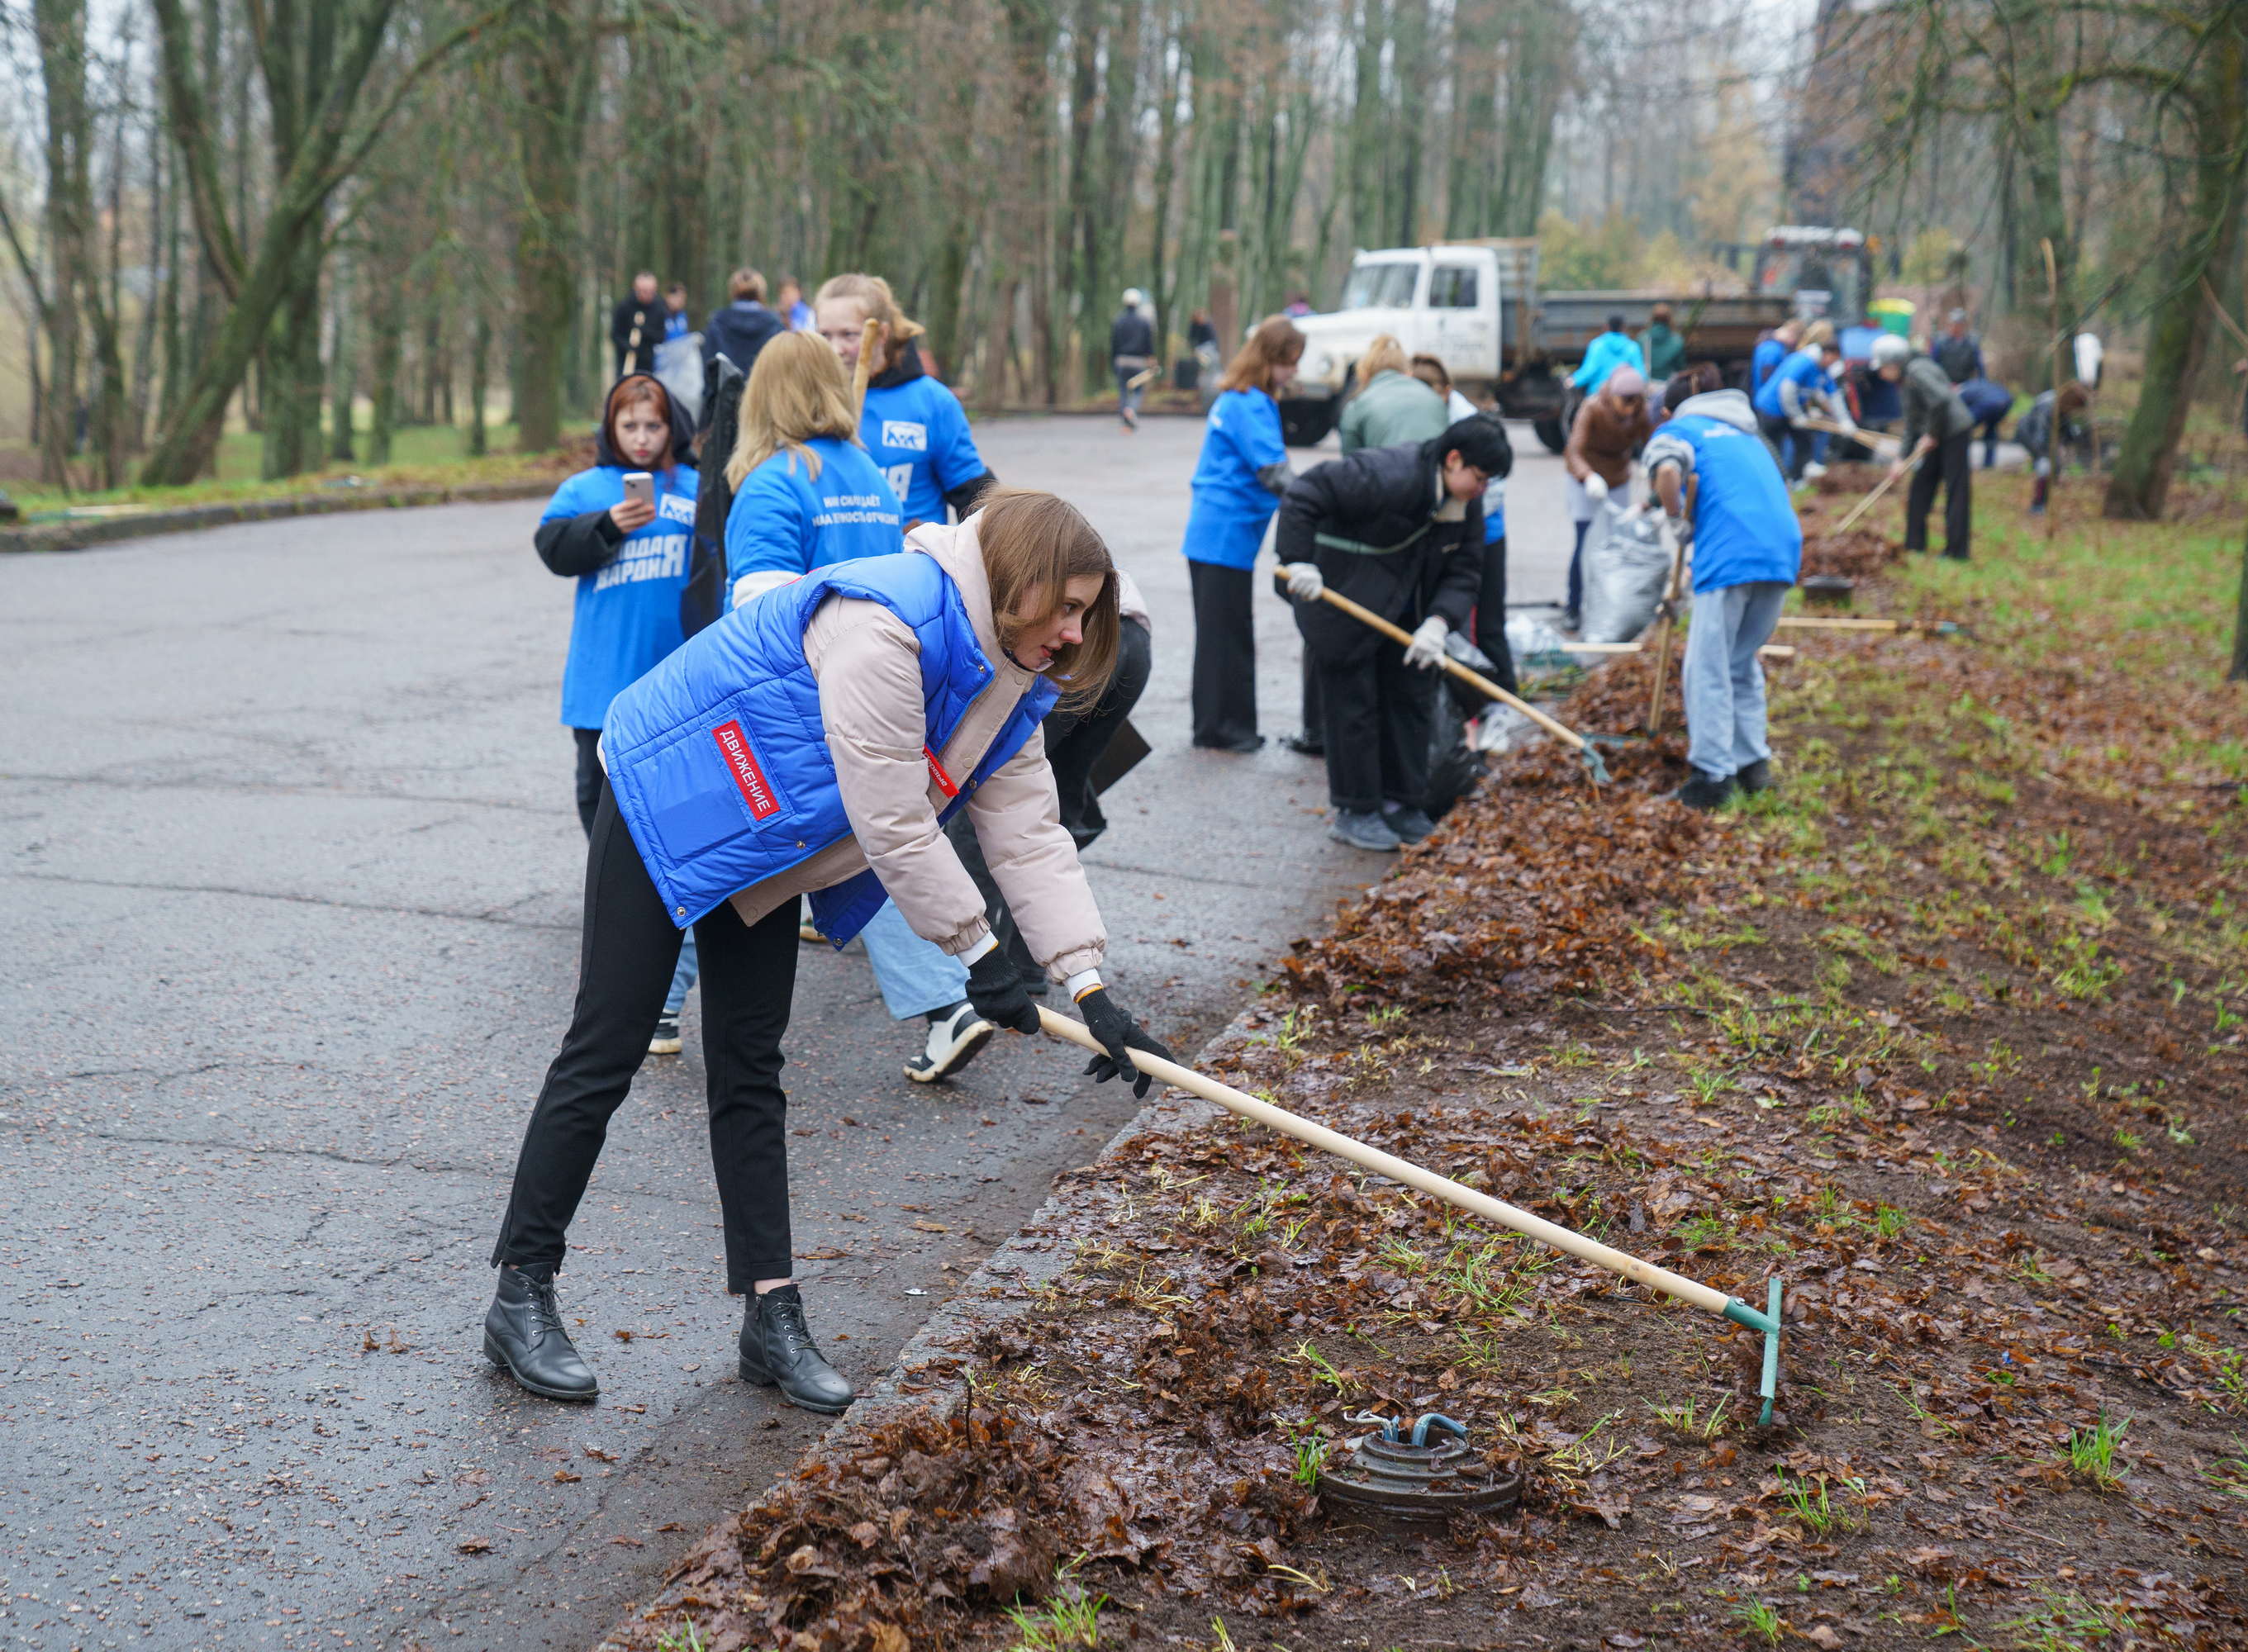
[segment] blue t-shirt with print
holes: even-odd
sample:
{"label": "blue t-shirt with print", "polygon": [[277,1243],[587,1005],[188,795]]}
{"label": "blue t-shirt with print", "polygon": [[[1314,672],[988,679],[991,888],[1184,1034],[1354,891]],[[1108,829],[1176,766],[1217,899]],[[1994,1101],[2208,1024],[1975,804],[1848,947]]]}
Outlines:
{"label": "blue t-shirt with print", "polygon": [[922,374],[894,386],[868,388],[860,425],[860,439],[898,499],[906,518],[942,523],[946,516],[945,492],[984,475],[986,467],[974,442],[966,415],[955,393],[935,379]]}
{"label": "blue t-shirt with print", "polygon": [[1258,480],[1258,471],[1287,460],[1278,404],[1265,391],[1253,388],[1220,393],[1209,413],[1199,462],[1191,483],[1192,505],[1182,550],[1188,560],[1243,569],[1253,567],[1268,524],[1279,500]]}
{"label": "blue t-shirt with print", "polygon": [[745,477],[730,506],[724,536],[729,582],[751,572],[771,571],[800,573],[836,562],[897,553],[904,548],[898,500],[879,468],[859,444],[831,436],[814,436],[804,443],[821,462],[816,480],[801,457],[785,450],[769,456]]}
{"label": "blue t-shirt with print", "polygon": [[1768,336],[1757,343],[1752,353],[1749,389],[1752,394],[1759,390],[1789,354],[1787,345],[1781,339]]}
{"label": "blue t-shirt with print", "polygon": [[[686,580],[698,481],[696,469],[681,466],[654,471],[657,511],[655,519],[624,538],[609,562],[578,579],[572,627],[563,678],[561,721],[566,727],[602,729],[613,696],[682,644],[679,598]],[[603,465],[579,472],[561,483],[540,518],[543,523],[607,510],[623,500],[625,468]]]}

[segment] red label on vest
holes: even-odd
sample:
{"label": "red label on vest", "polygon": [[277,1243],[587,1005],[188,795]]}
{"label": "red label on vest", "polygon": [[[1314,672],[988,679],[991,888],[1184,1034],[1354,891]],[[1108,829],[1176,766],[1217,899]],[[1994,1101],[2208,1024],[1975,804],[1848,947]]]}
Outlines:
{"label": "red label on vest", "polygon": [[931,777],[942,794],[949,799],[958,796],[958,787],[943,767],[933,750],[925,745],[924,753]]}
{"label": "red label on vest", "polygon": [[779,805],[737,721],[717,726],[711,733],[734,780],[755,819],[762,820],[779,812]]}

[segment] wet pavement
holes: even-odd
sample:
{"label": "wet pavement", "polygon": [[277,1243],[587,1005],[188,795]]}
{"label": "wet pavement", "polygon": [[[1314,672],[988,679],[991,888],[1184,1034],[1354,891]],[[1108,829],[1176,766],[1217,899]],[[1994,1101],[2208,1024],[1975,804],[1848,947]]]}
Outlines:
{"label": "wet pavement", "polygon": [[[604,1385],[599,1404],[572,1409],[530,1398],[489,1368],[477,1350],[490,1250],[521,1128],[574,991],[582,841],[571,800],[572,741],[554,718],[571,591],[535,560],[530,502],[255,524],[61,555],[0,558],[0,1646],[588,1646],[709,1525],[782,1472],[824,1424],[736,1378],[690,1000],[686,1056],[651,1060],[616,1124],[576,1228],[563,1301]],[[1120,997],[1184,1050],[1223,1027],[1276,956],[1381,864],[1325,839],[1321,770],[1275,743],[1250,758],[1187,748],[1188,582],[1176,552],[1199,426],[1154,418],[1134,437],[1098,419],[997,421],[981,433],[997,473],[1078,499],[1140,580],[1155,615],[1155,677],[1135,717],[1155,752],[1107,797],[1112,829],[1088,855]],[[871,1379],[950,1289],[1133,1111],[1123,1086],[1090,1087],[1066,1052],[1006,1038],[952,1085],[929,1091],[899,1073],[920,1032],[887,1020],[861,956],[806,949],[789,1048],[797,1243],[815,1326],[839,1366]],[[1558,466],[1518,427],[1516,600],[1558,595],[1565,546]],[[1294,631],[1278,600],[1258,605],[1264,731],[1294,730]]]}

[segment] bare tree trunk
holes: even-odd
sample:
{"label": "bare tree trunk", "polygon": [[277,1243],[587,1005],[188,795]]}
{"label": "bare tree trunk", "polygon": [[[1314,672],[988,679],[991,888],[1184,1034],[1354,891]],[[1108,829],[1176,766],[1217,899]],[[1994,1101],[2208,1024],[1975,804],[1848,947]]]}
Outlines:
{"label": "bare tree trunk", "polygon": [[547,451],[559,444],[565,367],[578,311],[572,241],[578,215],[579,161],[584,139],[584,113],[593,85],[592,8],[584,0],[546,7],[544,17],[515,33],[509,56],[515,160],[523,187],[513,252],[517,292],[517,446],[524,452]]}
{"label": "bare tree trunk", "polygon": [[367,461],[371,466],[385,466],[392,462],[394,435],[398,422],[399,380],[405,323],[394,284],[378,278],[374,284],[375,296],[370,307],[372,397],[373,407]]}
{"label": "bare tree trunk", "polygon": [[480,310],[476,320],[471,346],[467,451],[471,457],[483,457],[489,450],[486,408],[491,329],[488,317]]}
{"label": "bare tree trunk", "polygon": [[2169,236],[2148,342],[2144,381],[2105,496],[2104,514],[2112,520],[2160,520],[2210,330],[2210,277],[2231,271],[2239,242],[2244,184],[2248,176],[2248,104],[2239,90],[2248,80],[2248,17],[2236,5],[2224,8],[2202,40],[2193,93],[2194,192],[2182,221]]}
{"label": "bare tree trunk", "polygon": [[351,328],[352,304],[349,284],[352,264],[339,259],[331,286],[332,318],[329,358],[329,420],[327,456],[332,462],[349,463],[356,461],[353,424],[356,382]]}

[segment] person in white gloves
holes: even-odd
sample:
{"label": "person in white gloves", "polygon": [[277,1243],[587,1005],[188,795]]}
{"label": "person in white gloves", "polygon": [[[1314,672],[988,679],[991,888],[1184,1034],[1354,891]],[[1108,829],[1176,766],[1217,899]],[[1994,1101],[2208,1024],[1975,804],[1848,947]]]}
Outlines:
{"label": "person in white gloves", "polygon": [[1589,530],[1606,505],[1620,511],[1629,504],[1632,457],[1652,434],[1644,375],[1635,368],[1622,367],[1612,373],[1599,392],[1585,400],[1572,423],[1563,454],[1566,497],[1575,533],[1562,625],[1566,630],[1577,630],[1580,619],[1585,551]]}
{"label": "person in white gloves", "polygon": [[[1358,848],[1392,852],[1426,835],[1433,826],[1424,811],[1435,678],[1449,630],[1468,627],[1483,578],[1483,499],[1488,484],[1511,471],[1512,453],[1499,420],[1476,414],[1424,442],[1367,449],[1313,467],[1294,479],[1281,501],[1275,538],[1281,568],[1319,692],[1334,838]],[[1330,588],[1414,634],[1410,647],[1402,647],[1320,598]]]}

